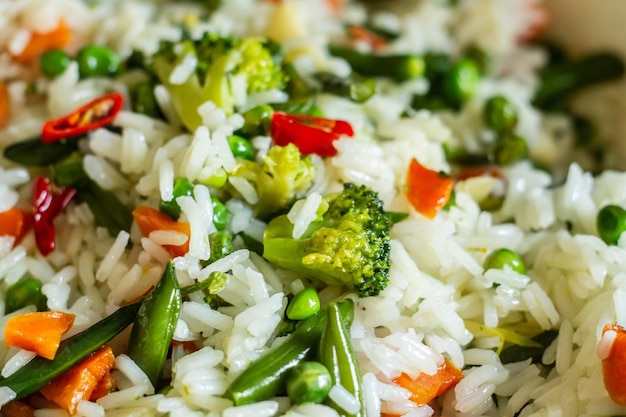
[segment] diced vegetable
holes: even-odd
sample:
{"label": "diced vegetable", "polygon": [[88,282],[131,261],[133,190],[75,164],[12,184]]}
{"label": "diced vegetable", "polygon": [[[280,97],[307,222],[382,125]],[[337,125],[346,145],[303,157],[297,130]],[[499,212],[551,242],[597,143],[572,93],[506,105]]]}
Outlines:
{"label": "diced vegetable", "polygon": [[40,58],[39,63],[40,68],[43,74],[51,78],[61,75],[69,66],[72,60],[68,54],[62,49],[58,48],[54,48],[43,53]]}
{"label": "diced vegetable", "polygon": [[180,216],[182,210],[176,200],[178,197],[185,196],[193,196],[194,184],[186,178],[182,177],[175,178],[173,188],[172,199],[168,201],[160,200],[159,209],[173,219],[177,221]]}
{"label": "diced vegetable", "polygon": [[70,43],[72,35],[71,29],[64,19],[59,19],[58,24],[54,29],[48,32],[42,33],[31,31],[30,39],[21,52],[12,56],[13,60],[17,62],[24,63],[37,59],[41,56],[42,53],[55,48],[62,48]]}
{"label": "diced vegetable", "polygon": [[599,237],[606,243],[610,245],[616,245],[621,235],[626,229],[626,210],[620,206],[616,205],[606,205],[599,210],[596,219],[596,226]]}
{"label": "diced vegetable", "polygon": [[529,152],[527,143],[525,139],[517,135],[509,133],[506,133],[496,139],[488,151],[488,158],[490,162],[499,165],[509,165],[519,160],[527,157]]}
{"label": "diced vegetable", "polygon": [[451,68],[444,76],[442,87],[444,95],[447,101],[455,106],[459,106],[472,97],[473,97],[478,87],[480,79],[480,72],[478,67],[474,61],[466,58],[464,58],[455,63]]}
{"label": "diced vegetable", "polygon": [[486,270],[494,268],[497,269],[504,269],[507,267],[520,274],[526,274],[526,268],[524,263],[519,254],[507,248],[499,248],[488,255],[483,264],[484,269]]}
{"label": "diced vegetable", "polygon": [[319,362],[313,361],[305,361],[296,366],[290,371],[286,386],[287,394],[292,403],[296,404],[313,403],[322,403],[326,398],[332,386],[332,380],[329,371],[324,365]]}
{"label": "diced vegetable", "polygon": [[306,288],[295,295],[289,304],[286,311],[286,316],[292,320],[303,320],[308,318],[319,312],[321,307],[321,303],[316,290],[312,288]]}
{"label": "diced vegetable", "polygon": [[87,45],[80,49],[76,56],[76,60],[81,78],[94,77],[109,77],[114,75],[120,70],[121,61],[118,55],[112,49],[99,45]]}
{"label": "diced vegetable", "polygon": [[515,344],[504,348],[500,353],[500,359],[503,364],[523,361],[530,358],[534,364],[541,361],[541,358],[545,350],[554,340],[558,336],[558,331],[554,330],[549,330],[532,337],[532,341],[536,342],[539,346],[534,346],[527,343],[521,344]]}
{"label": "diced vegetable", "polygon": [[109,346],[104,345],[72,368],[43,386],[40,391],[43,396],[71,414],[75,414],[80,401],[90,399],[99,382],[109,374],[115,363],[115,358],[112,350]]}
{"label": "diced vegetable", "polygon": [[19,244],[21,240],[28,231],[31,224],[31,214],[24,210],[17,208],[12,208],[8,210],[0,213],[0,236],[11,236],[15,238],[15,244]]}
{"label": "diced vegetable", "polygon": [[34,352],[40,356],[47,359],[54,359],[57,351],[59,347],[62,335],[68,331],[74,323],[75,315],[58,311],[53,311],[49,312],[40,312],[28,313],[12,316],[6,323],[4,334],[4,342],[7,347],[16,347]]}
{"label": "diced vegetable", "polygon": [[47,144],[43,143],[40,136],[13,143],[4,149],[3,156],[11,161],[28,166],[47,166],[55,163],[68,156],[77,149],[79,137]]}
{"label": "diced vegetable", "polygon": [[436,373],[431,375],[422,372],[414,379],[404,373],[393,380],[398,385],[408,390],[412,393],[411,400],[417,404],[425,404],[442,395],[448,390],[454,387],[463,377],[462,371],[446,358],[443,363],[438,368]]}
{"label": "diced vegetable", "polygon": [[4,128],[8,121],[10,114],[10,99],[6,85],[1,79],[0,81],[0,129]]}
{"label": "diced vegetable", "polygon": [[518,113],[517,109],[506,97],[497,95],[490,98],[485,102],[483,109],[483,120],[486,126],[499,134],[512,132],[516,127],[518,119]]}
{"label": "diced vegetable", "polygon": [[129,91],[133,111],[140,113],[153,118],[163,118],[163,116],[155,95],[154,91],[156,84],[153,80],[145,80],[133,84]]}
{"label": "diced vegetable", "polygon": [[406,195],[410,203],[416,210],[427,218],[432,219],[437,215],[438,211],[444,207],[450,198],[454,184],[454,180],[446,174],[431,170],[423,166],[414,157],[410,163],[406,178]]}
{"label": "diced vegetable", "polygon": [[255,158],[255,150],[250,141],[240,136],[236,135],[232,135],[228,137],[228,142],[231,150],[235,158],[240,158],[249,160],[253,161]]}
{"label": "diced vegetable", "polygon": [[466,320],[465,325],[468,331],[473,334],[474,337],[498,337],[499,341],[498,347],[496,353],[500,354],[504,348],[505,345],[514,345],[523,348],[542,348],[542,345],[519,331],[504,327],[488,327],[483,324],[468,320]]}
{"label": "diced vegetable", "polygon": [[147,237],[151,232],[159,230],[170,231],[174,231],[186,235],[188,240],[184,243],[179,245],[164,245],[164,248],[168,250],[172,256],[182,256],[189,251],[190,226],[188,222],[176,221],[160,211],[146,206],[139,206],[132,212],[134,219],[143,235]]}
{"label": "diced vegetable", "polygon": [[330,47],[329,52],[334,55],[344,59],[349,63],[354,71],[364,76],[377,77],[387,77],[392,79],[397,82],[402,82],[421,77],[424,73],[425,67],[424,61],[421,56],[400,54],[396,55],[384,54],[374,54],[364,53],[352,48],[338,47]]}
{"label": "diced vegetable", "polygon": [[13,400],[2,406],[0,410],[1,414],[5,417],[34,417],[34,408],[21,401]]}
{"label": "diced vegetable", "polygon": [[42,292],[42,284],[38,279],[27,276],[23,276],[15,283],[8,288],[5,295],[5,314],[9,314],[13,312],[29,305],[35,305],[38,311],[42,311],[47,310],[47,298]]}
{"label": "diced vegetable", "polygon": [[612,400],[619,404],[626,405],[626,386],[623,381],[626,381],[626,331],[621,325],[609,324],[604,326],[602,333],[602,338],[606,337],[607,332],[614,332],[614,339],[608,352],[607,356],[602,358],[602,369],[604,385]]}
{"label": "diced vegetable", "polygon": [[41,254],[45,256],[52,252],[56,248],[55,239],[55,229],[54,220],[69,203],[75,194],[75,190],[71,188],[65,188],[61,187],[53,189],[53,185],[49,179],[42,177],[37,177],[35,180],[32,199],[35,212],[34,217],[34,229],[37,246]]}

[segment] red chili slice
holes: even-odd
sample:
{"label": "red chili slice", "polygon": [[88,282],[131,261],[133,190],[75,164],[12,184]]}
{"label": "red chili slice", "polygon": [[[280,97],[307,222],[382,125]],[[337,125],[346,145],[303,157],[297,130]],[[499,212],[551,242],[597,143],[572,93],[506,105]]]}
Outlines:
{"label": "red chili slice", "polygon": [[44,177],[36,177],[33,191],[34,223],[34,228],[36,244],[41,254],[45,256],[55,249],[55,231],[54,220],[69,203],[75,194],[75,190],[71,188],[58,188],[53,190],[50,180]]}
{"label": "red chili slice", "polygon": [[114,120],[122,108],[124,99],[122,94],[118,92],[114,92],[95,99],[79,108],[68,115],[44,123],[41,136],[44,143],[52,143],[67,138],[78,136],[109,124]]}
{"label": "red chili slice", "polygon": [[324,157],[335,156],[337,151],[332,143],[342,136],[347,136],[352,137],[354,133],[352,126],[347,121],[330,119],[305,115],[298,115],[288,114],[281,112],[274,112],[271,123],[271,135],[275,143],[280,146],[285,146],[291,142],[298,147],[301,153],[305,155],[312,154],[316,154]]}

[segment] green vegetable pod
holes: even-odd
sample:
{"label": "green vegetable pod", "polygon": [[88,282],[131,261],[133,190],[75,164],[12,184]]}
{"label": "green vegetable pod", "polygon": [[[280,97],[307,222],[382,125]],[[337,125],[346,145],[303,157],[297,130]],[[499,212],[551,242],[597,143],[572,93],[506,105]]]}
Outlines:
{"label": "green vegetable pod", "polygon": [[[302,322],[286,341],[253,363],[231,383],[225,395],[227,398],[231,398],[236,406],[253,403],[269,399],[286,390],[287,379],[291,370],[301,363],[315,357],[319,341],[327,321],[327,313],[323,310],[317,314]],[[345,300],[335,305],[339,315],[348,325],[352,323],[353,313],[353,301]]]}
{"label": "green vegetable pod", "polygon": [[[350,400],[345,404],[336,402],[337,398],[329,399],[328,404],[338,411],[340,415],[359,417],[365,416],[361,377],[358,364],[350,338],[349,331],[342,321],[340,309],[337,304],[332,303],[326,308],[327,322],[320,340],[319,357],[320,361],[330,371],[333,385],[338,385],[344,388],[356,402],[352,405]],[[332,391],[328,394],[332,397]]]}
{"label": "green vegetable pod", "polygon": [[182,298],[173,263],[169,261],[158,284],[142,302],[133,327],[129,342],[128,355],[145,373],[155,388],[159,386],[168,352],[177,322],[182,304]]}
{"label": "green vegetable pod", "polygon": [[28,363],[7,378],[0,379],[0,387],[7,387],[14,391],[17,399],[27,396],[37,391],[50,381],[73,367],[109,341],[134,321],[141,303],[135,303],[119,309],[114,313],[83,331],[61,342],[55,358],[50,360],[37,356]]}

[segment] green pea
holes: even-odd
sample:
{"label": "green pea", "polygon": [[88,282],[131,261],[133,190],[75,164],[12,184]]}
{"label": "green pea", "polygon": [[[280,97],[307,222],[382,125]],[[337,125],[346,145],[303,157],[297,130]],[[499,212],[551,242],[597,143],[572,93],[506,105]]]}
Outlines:
{"label": "green pea", "polygon": [[600,209],[597,215],[596,222],[597,231],[600,238],[609,245],[616,245],[621,235],[626,229],[626,210],[620,206],[614,205],[607,205]]}
{"label": "green pea", "polygon": [[294,297],[287,307],[286,314],[289,319],[294,320],[304,320],[320,311],[320,300],[316,291],[312,288],[306,288],[295,295]]}
{"label": "green pea", "polygon": [[225,169],[219,168],[214,174],[207,178],[200,179],[202,183],[208,186],[219,188],[223,187],[227,182],[228,178],[228,174]]}
{"label": "green pea", "polygon": [[286,385],[287,394],[292,403],[296,404],[313,403],[320,403],[325,400],[332,386],[332,380],[329,370],[321,363],[314,361],[304,361],[294,367],[289,374]]}
{"label": "green pea", "polygon": [[513,132],[518,122],[518,113],[517,109],[508,99],[503,96],[494,96],[487,100],[483,108],[483,120],[486,126],[490,128],[498,134],[503,134]]}
{"label": "green pea", "polygon": [[64,50],[57,48],[45,52],[41,55],[39,64],[42,72],[45,75],[52,78],[61,75],[67,69],[71,62],[71,58],[69,56]]}
{"label": "green pea", "polygon": [[213,222],[215,226],[218,231],[223,231],[226,227],[228,223],[230,217],[230,213],[227,207],[216,197],[212,196],[211,199],[213,210]]}
{"label": "green pea", "polygon": [[42,292],[42,283],[37,279],[32,277],[24,276],[8,288],[5,297],[5,314],[9,314],[26,306],[31,305],[36,306],[38,312],[47,310],[47,298]]}
{"label": "green pea", "polygon": [[247,160],[254,161],[255,157],[255,150],[250,141],[245,138],[241,136],[236,135],[232,135],[228,137],[228,141],[229,145],[234,157]]}
{"label": "green pea", "polygon": [[443,82],[443,91],[444,95],[449,102],[454,105],[459,105],[473,97],[478,87],[480,79],[480,72],[478,66],[473,60],[467,59],[461,59],[452,66],[449,72],[445,74]]}
{"label": "green pea", "polygon": [[159,205],[159,209],[173,219],[177,220],[180,217],[181,211],[180,205],[176,202],[176,198],[183,196],[193,196],[194,184],[186,178],[177,178],[174,180],[173,193],[173,198],[168,201],[161,200]]}
{"label": "green pea", "polygon": [[492,252],[485,260],[482,267],[486,270],[491,269],[503,269],[507,266],[511,268],[512,270],[521,274],[526,274],[526,268],[519,254],[507,248],[502,248]]}
{"label": "green pea", "polygon": [[270,125],[272,117],[274,111],[272,107],[268,105],[260,105],[252,108],[243,113],[244,123],[243,127],[239,131],[243,136],[250,137],[262,135],[267,135],[270,129]]}
{"label": "green pea", "polygon": [[78,64],[80,77],[84,78],[102,76],[110,76],[116,74],[120,68],[121,62],[119,56],[112,50],[106,47],[97,45],[89,45],[82,48],[76,55],[76,60]]}
{"label": "green pea", "polygon": [[514,134],[510,134],[498,138],[490,148],[487,157],[493,163],[499,165],[508,165],[513,163],[528,156],[528,147],[526,141],[522,138]]}

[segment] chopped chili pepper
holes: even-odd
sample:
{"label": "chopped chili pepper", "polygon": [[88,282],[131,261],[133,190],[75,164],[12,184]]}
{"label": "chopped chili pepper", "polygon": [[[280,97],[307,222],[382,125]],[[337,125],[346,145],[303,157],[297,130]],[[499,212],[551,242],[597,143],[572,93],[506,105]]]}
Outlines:
{"label": "chopped chili pepper", "polygon": [[271,135],[275,143],[280,146],[285,146],[290,143],[292,143],[297,146],[302,154],[316,154],[320,156],[327,157],[336,155],[337,151],[333,145],[333,142],[343,136],[353,136],[354,132],[352,127],[348,122],[341,120],[336,120],[300,114],[288,114],[281,112],[274,112],[271,123]]}
{"label": "chopped chili pepper", "polygon": [[45,256],[54,250],[55,246],[55,231],[54,220],[69,203],[76,192],[73,188],[58,188],[54,189],[50,180],[44,177],[36,177],[34,185],[33,200],[33,204],[35,212],[34,217],[34,227],[36,243],[41,254]]}
{"label": "chopped chili pepper", "polygon": [[366,44],[374,51],[378,51],[385,48],[389,44],[388,40],[371,30],[365,27],[356,25],[349,25],[347,29],[348,34],[351,39],[358,42],[362,42]]}
{"label": "chopped chili pepper", "polygon": [[82,135],[88,132],[107,125],[113,121],[122,108],[124,99],[122,95],[118,92],[114,92],[95,99],[79,108],[68,115],[46,122],[42,128],[42,141],[45,143],[52,143],[63,139]]}
{"label": "chopped chili pepper", "polygon": [[429,219],[433,219],[439,210],[444,207],[450,198],[454,184],[454,180],[446,174],[431,170],[423,166],[413,157],[410,163],[406,179],[406,194],[409,201],[416,210]]}

